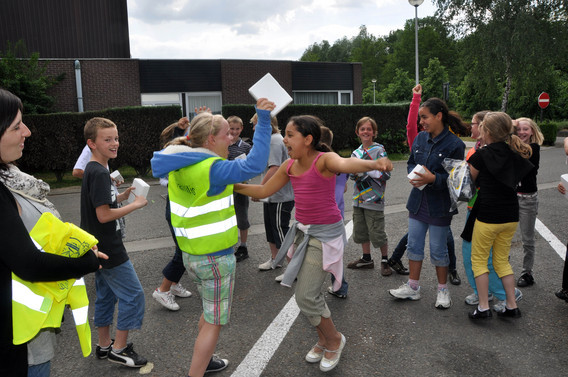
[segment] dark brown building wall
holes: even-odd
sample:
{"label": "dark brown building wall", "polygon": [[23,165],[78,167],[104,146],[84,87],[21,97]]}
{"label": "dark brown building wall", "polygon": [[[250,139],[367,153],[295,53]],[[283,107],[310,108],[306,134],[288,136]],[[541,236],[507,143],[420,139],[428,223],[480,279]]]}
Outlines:
{"label": "dark brown building wall", "polygon": [[222,94],[222,100],[223,104],[244,104],[255,103],[254,98],[249,94],[248,89],[267,73],[270,73],[291,96],[292,94],[292,62],[288,61],[269,61],[247,60],[221,60]]}
{"label": "dark brown building wall", "polygon": [[15,44],[18,40],[24,40],[29,52],[39,52],[41,58],[130,58],[127,4],[127,0],[0,0],[0,50],[5,50],[7,40]]}
{"label": "dark brown building wall", "polygon": [[[80,59],[84,111],[90,111],[113,107],[136,106],[141,105],[139,74],[139,65],[138,60],[124,59]],[[59,60],[49,60],[47,74],[53,76],[65,73],[65,79],[51,90],[50,94],[56,97],[55,111],[69,111],[74,112],[78,111],[78,105],[75,78],[74,59],[63,59]]]}
{"label": "dark brown building wall", "polygon": [[353,104],[362,104],[362,63],[352,63],[353,71]]}

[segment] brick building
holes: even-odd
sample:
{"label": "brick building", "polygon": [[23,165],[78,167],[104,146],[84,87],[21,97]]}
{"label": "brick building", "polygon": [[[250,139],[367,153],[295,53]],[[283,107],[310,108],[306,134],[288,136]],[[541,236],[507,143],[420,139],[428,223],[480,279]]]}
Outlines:
{"label": "brick building", "polygon": [[42,61],[47,64],[47,73],[52,76],[64,75],[63,80],[50,91],[55,98],[55,110],[76,112],[82,106],[84,111],[98,110],[102,108],[144,105],[179,104],[186,115],[195,107],[203,105],[210,107],[214,112],[220,112],[222,104],[241,104],[254,102],[247,89],[269,71],[293,98],[295,104],[357,104],[362,102],[361,63],[315,63],[291,61],[247,60],[161,60],[131,59],[128,34],[127,0],[52,0],[48,2],[29,0],[1,0],[0,5],[0,50],[4,50],[8,41],[14,43],[23,39],[29,51],[38,51]]}

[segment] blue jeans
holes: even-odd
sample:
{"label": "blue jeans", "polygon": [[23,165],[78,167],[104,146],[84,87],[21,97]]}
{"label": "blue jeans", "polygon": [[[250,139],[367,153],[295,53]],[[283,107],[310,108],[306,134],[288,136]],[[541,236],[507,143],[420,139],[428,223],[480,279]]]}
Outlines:
{"label": "blue jeans", "polygon": [[[342,283],[340,288],[336,293],[343,295],[347,295],[348,289],[348,283],[345,279],[345,276],[343,272],[342,277]],[[336,280],[333,274],[331,274],[330,273],[332,286]]]}
{"label": "blue jeans", "polygon": [[409,218],[408,249],[408,260],[421,261],[424,259],[424,250],[426,233],[429,232],[430,246],[430,260],[433,265],[439,267],[447,267],[449,264],[447,241],[449,226],[435,226],[415,219]]}
{"label": "blue jeans", "polygon": [[95,274],[96,291],[95,312],[95,318],[94,322],[96,327],[104,327],[112,324],[115,305],[118,299],[118,315],[116,329],[125,331],[136,329],[140,329],[143,321],[145,306],[144,292],[130,259],[120,265],[110,269],[100,269]]}
{"label": "blue jeans", "polygon": [[[453,235],[450,227],[448,233],[447,240],[447,244],[449,260],[449,270],[451,271],[456,270],[456,262],[455,245]],[[401,239],[394,250],[391,259],[397,261],[401,261],[402,258],[407,247],[408,239],[408,233],[406,233]]]}
{"label": "blue jeans", "polygon": [[27,376],[30,377],[49,377],[50,373],[51,361],[47,361],[47,362],[31,366],[28,366],[28,372]]}

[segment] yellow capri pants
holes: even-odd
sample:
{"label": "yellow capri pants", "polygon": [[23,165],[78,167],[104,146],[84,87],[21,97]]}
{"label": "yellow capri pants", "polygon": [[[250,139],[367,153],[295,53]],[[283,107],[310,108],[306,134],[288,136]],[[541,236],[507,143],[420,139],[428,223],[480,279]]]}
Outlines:
{"label": "yellow capri pants", "polygon": [[516,230],[518,222],[513,222],[497,224],[484,223],[476,219],[472,237],[472,253],[471,255],[473,272],[475,277],[479,276],[485,273],[489,273],[487,266],[491,247],[493,247],[493,266],[495,271],[500,278],[514,274],[509,261],[509,255],[511,246],[511,242]]}

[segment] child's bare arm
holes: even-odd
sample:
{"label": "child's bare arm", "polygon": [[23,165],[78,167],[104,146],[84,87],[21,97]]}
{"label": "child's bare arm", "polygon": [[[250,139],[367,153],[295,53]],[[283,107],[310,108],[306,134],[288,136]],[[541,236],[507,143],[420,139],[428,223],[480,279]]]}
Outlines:
{"label": "child's bare arm", "polygon": [[137,209],[141,208],[147,205],[147,199],[142,196],[135,196],[135,200],[131,203],[125,206],[117,208],[111,208],[108,204],[100,206],[96,208],[96,212],[97,218],[100,223],[106,223],[117,219],[123,217]]}
{"label": "child's bare arm", "polygon": [[393,167],[392,163],[387,157],[383,157],[376,160],[364,160],[353,157],[347,158],[343,158],[335,153],[326,153],[324,157],[324,162],[326,169],[334,173],[360,173],[375,170],[386,172],[391,171]]}
{"label": "child's bare arm", "polygon": [[249,196],[253,198],[260,199],[268,197],[272,195],[282,188],[289,181],[289,177],[286,173],[286,169],[287,163],[285,162],[280,166],[276,172],[266,183],[258,185],[244,184],[234,184],[234,191],[241,194]]}

